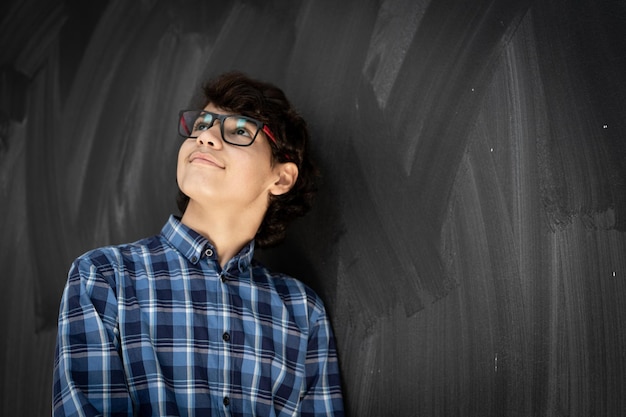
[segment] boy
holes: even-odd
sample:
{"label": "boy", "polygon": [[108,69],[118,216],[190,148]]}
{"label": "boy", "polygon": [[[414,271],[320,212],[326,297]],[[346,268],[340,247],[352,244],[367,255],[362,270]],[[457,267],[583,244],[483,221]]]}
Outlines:
{"label": "boy", "polygon": [[159,235],[130,244],[96,249],[78,258],[72,265],[61,303],[53,382],[53,415],[228,416],[312,416],[343,415],[339,370],[332,331],[321,300],[314,292],[293,278],[271,272],[252,259],[254,248],[276,244],[284,238],[287,222],[309,210],[315,173],[307,152],[308,133],[304,120],[295,112],[281,90],[272,85],[247,78],[241,73],[228,73],[210,82],[204,89],[206,104],[203,109],[180,112],[179,133],[186,138],[178,154],[177,177],[182,218],[171,216]]}

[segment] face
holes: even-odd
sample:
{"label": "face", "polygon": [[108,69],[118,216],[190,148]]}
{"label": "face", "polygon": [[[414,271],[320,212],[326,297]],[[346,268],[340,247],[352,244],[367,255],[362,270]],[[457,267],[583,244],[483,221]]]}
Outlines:
{"label": "face", "polygon": [[[267,210],[269,193],[280,194],[279,186],[281,175],[281,164],[271,164],[271,148],[267,138],[263,132],[259,132],[254,142],[249,146],[234,146],[223,141],[218,120],[211,127],[202,131],[197,138],[185,140],[179,149],[177,172],[177,179],[180,189],[191,199],[190,204],[197,203],[208,206],[217,204],[221,207],[236,210],[254,209]],[[222,114],[231,114],[210,104],[204,110]]]}

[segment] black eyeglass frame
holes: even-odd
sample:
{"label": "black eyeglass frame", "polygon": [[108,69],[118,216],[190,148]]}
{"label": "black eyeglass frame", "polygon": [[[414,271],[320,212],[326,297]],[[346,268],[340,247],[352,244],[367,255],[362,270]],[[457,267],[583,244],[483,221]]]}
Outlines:
{"label": "black eyeglass frame", "polygon": [[[222,141],[231,145],[245,147],[253,144],[260,131],[263,131],[275,145],[277,143],[273,134],[266,124],[258,120],[248,116],[237,114],[220,114],[205,110],[190,109],[186,110],[181,110],[179,113],[178,126],[178,134],[187,139],[195,139],[199,136],[192,136],[190,132],[186,133],[182,131],[183,128],[188,131],[189,130],[183,114],[192,112],[197,113],[196,118],[204,114],[208,114],[212,116],[212,119],[207,128],[211,128],[214,124],[216,120],[220,120],[220,130]],[[248,144],[233,143],[226,138],[224,132],[224,120],[231,117],[242,118],[253,123],[257,126],[256,132]]]}

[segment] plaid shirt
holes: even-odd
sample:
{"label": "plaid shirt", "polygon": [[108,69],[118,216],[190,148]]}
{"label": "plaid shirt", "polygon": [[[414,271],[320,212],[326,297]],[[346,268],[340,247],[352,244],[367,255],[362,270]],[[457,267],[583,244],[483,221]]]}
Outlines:
{"label": "plaid shirt", "polygon": [[221,270],[214,250],[209,241],[171,216],[160,235],[131,244],[96,249],[78,258],[72,265],[61,302],[53,381],[53,416],[125,415],[157,416],[343,416],[340,379],[333,335],[322,301],[313,291],[295,279],[271,272],[252,259],[254,244],[250,243]]}

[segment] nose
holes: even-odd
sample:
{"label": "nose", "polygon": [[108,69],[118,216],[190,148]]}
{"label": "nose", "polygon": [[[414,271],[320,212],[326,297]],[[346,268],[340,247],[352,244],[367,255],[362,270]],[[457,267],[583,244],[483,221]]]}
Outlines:
{"label": "nose", "polygon": [[210,128],[204,131],[199,135],[197,136],[196,141],[198,145],[204,145],[219,149],[223,146],[223,142],[220,129],[219,122],[216,121]]}

